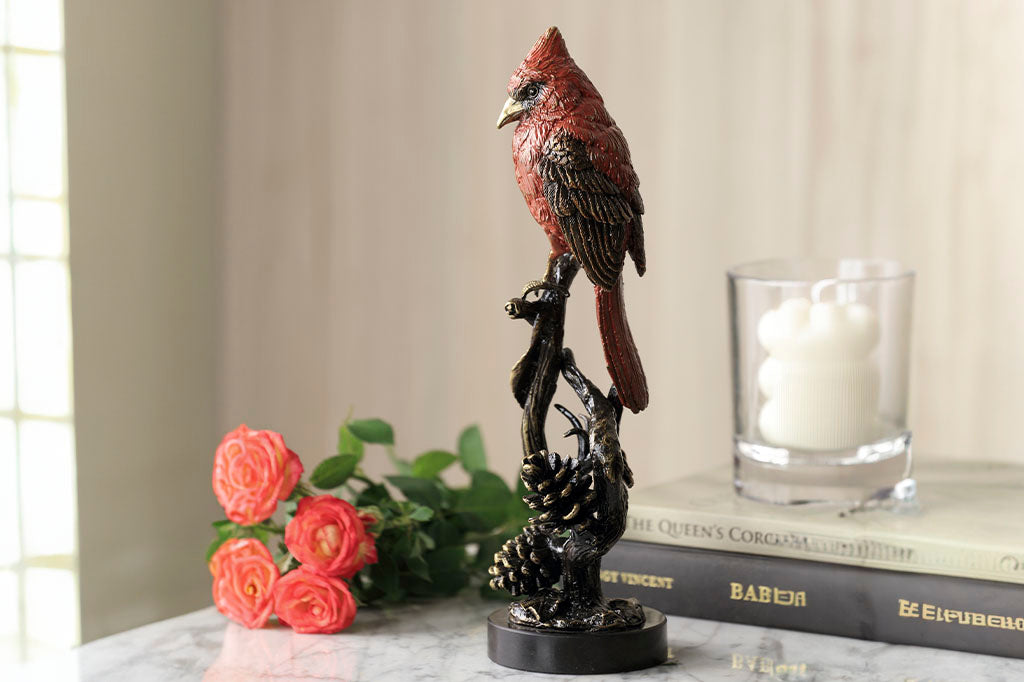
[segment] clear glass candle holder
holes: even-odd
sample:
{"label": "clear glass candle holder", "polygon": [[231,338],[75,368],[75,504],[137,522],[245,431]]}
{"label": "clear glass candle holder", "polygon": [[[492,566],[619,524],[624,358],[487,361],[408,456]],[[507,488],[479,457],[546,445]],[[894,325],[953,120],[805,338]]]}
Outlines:
{"label": "clear glass candle holder", "polygon": [[734,266],[728,273],[734,413],[734,481],[737,492],[745,497],[778,504],[837,503],[858,505],[874,501],[911,500],[916,492],[911,473],[911,433],[907,426],[908,373],[914,274],[895,261],[854,259],[783,259]]}

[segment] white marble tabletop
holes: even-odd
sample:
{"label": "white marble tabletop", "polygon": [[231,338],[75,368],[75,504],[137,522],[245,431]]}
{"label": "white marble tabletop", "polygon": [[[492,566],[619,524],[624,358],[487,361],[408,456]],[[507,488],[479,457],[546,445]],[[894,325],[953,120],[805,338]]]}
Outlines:
{"label": "white marble tabletop", "polygon": [[94,641],[61,657],[0,669],[0,680],[164,682],[182,680],[226,681],[275,680],[364,680],[372,682],[438,680],[449,682],[488,680],[565,680],[580,679],[799,681],[944,680],[1024,681],[1024,660],[993,657],[674,617],[669,618],[669,642],[673,659],[658,668],[622,675],[581,677],[529,674],[503,668],[487,659],[485,618],[496,605],[468,597],[389,609],[362,609],[352,627],[337,635],[299,635],[279,625],[251,631],[230,622],[210,608]]}

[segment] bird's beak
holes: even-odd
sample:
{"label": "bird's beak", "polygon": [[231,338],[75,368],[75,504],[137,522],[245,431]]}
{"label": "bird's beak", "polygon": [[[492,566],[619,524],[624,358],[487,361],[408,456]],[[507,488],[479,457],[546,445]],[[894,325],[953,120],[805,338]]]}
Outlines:
{"label": "bird's beak", "polygon": [[497,120],[497,128],[499,129],[510,122],[519,120],[522,116],[524,112],[523,104],[510,97],[506,101]]}

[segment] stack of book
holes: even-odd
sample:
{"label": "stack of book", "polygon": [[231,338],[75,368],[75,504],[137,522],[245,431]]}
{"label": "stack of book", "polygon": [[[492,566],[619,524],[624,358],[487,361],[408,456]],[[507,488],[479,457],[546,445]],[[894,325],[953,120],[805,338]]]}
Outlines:
{"label": "stack of book", "polygon": [[604,559],[601,574],[606,597],[634,597],[669,614],[875,640],[1024,658],[1024,468],[1008,464],[924,461],[914,471],[919,490],[916,503],[890,509],[840,510],[833,507],[780,507],[744,500],[733,493],[730,470],[719,470],[632,493],[626,535]]}

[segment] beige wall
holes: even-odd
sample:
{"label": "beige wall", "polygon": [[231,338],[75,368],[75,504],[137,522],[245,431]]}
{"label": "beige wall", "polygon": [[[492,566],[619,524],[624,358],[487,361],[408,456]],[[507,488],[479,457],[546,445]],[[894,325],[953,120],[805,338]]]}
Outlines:
{"label": "beige wall", "polygon": [[66,0],[66,23],[72,300],[73,304],[82,631],[83,641],[210,604],[209,575],[202,558],[218,508],[210,490],[211,455],[217,438],[214,422],[216,333],[215,306],[217,67],[215,48],[218,28],[216,6],[204,1]]}
{"label": "beige wall", "polygon": [[[502,303],[542,269],[547,246],[512,181],[510,131],[493,129],[509,73],[549,24],[560,25],[572,53],[598,86],[630,142],[647,209],[648,276],[628,281],[629,316],[651,381],[652,407],[624,423],[624,440],[641,485],[730,460],[730,425],[724,268],[738,261],[778,255],[882,255],[903,258],[918,270],[911,413],[920,457],[939,452],[970,458],[1024,459],[1018,436],[1024,375],[1024,268],[1024,4],[977,2],[642,2],[255,3],[227,1],[224,26],[224,262],[220,428],[245,420],[280,429],[309,463],[330,451],[335,426],[349,409],[394,420],[405,451],[450,444],[460,425],[478,420],[502,472],[512,477],[518,462],[518,412],[506,386],[507,372],[527,343],[527,328],[504,320]],[[580,286],[571,302],[567,339],[592,377],[604,378],[589,293]]]}

